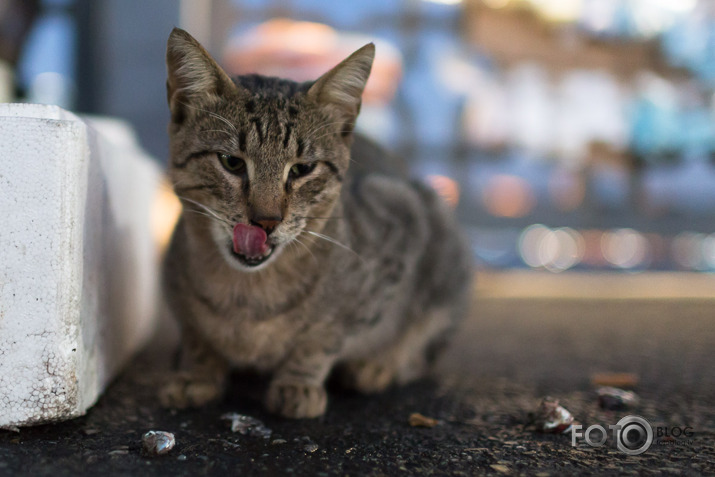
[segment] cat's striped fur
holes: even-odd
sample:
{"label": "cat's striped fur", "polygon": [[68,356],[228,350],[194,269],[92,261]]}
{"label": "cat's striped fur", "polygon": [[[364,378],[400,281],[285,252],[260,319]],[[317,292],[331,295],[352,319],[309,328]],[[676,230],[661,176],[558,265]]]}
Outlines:
{"label": "cat's striped fur", "polygon": [[[327,401],[324,382],[331,370],[340,372],[343,382],[362,392],[377,392],[394,382],[402,383],[421,375],[427,369],[429,350],[439,343],[465,309],[471,276],[469,252],[451,214],[431,189],[410,181],[390,166],[389,158],[352,132],[375,49],[368,44],[315,82],[301,83],[253,75],[230,79],[190,34],[176,28],[169,38],[167,55],[171,153],[169,174],[184,208],[165,261],[164,283],[167,305],[181,326],[183,345],[182,368],[162,390],[162,400],[172,406],[200,405],[220,395],[229,368],[249,368],[272,376],[265,399],[269,410],[290,417],[313,417],[324,413]],[[240,255],[232,244],[237,224],[260,226],[267,232],[266,255],[255,259]]]}

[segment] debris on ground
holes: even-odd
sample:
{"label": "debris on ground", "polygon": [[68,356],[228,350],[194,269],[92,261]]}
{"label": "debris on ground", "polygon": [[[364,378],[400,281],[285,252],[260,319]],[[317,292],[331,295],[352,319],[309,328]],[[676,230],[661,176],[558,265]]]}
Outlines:
{"label": "debris on ground", "polygon": [[250,416],[236,413],[228,413],[221,416],[221,419],[231,420],[231,431],[246,435],[253,437],[261,437],[265,439],[269,439],[272,433],[272,430],[266,427],[263,422]]}
{"label": "debris on ground", "polygon": [[638,396],[633,392],[614,387],[607,387],[609,386],[597,389],[598,401],[600,408],[607,410],[624,410],[633,407],[638,403]]}
{"label": "debris on ground", "polygon": [[175,437],[173,433],[162,431],[155,431],[151,430],[143,435],[142,440],[143,449],[150,455],[162,455],[168,453],[175,445]]}
{"label": "debris on ground", "polygon": [[409,417],[408,421],[410,426],[415,427],[425,427],[430,428],[434,427],[440,423],[440,421],[436,419],[425,416],[419,413],[412,413]]}
{"label": "debris on ground", "polygon": [[507,474],[511,473],[511,472],[510,468],[504,465],[498,464],[493,464],[489,466],[492,467],[490,468],[500,473]]}
{"label": "debris on ground", "polygon": [[591,384],[595,387],[611,387],[627,389],[632,389],[638,384],[638,376],[634,373],[608,373],[602,372],[600,373],[596,373],[591,376]]}
{"label": "debris on ground", "polygon": [[569,411],[559,404],[559,400],[552,397],[546,396],[542,401],[534,418],[534,422],[538,431],[549,433],[566,433],[570,431],[574,422],[574,418]]}
{"label": "debris on ground", "polygon": [[318,444],[313,441],[309,436],[302,436],[304,437],[294,439],[295,442],[303,443],[303,450],[307,453],[312,453],[318,450],[319,448]]}

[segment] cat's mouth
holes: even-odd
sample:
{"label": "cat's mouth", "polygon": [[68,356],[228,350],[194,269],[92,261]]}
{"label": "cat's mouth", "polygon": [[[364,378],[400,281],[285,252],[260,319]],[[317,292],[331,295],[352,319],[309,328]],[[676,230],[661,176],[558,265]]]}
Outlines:
{"label": "cat's mouth", "polygon": [[248,267],[254,267],[258,266],[267,260],[272,254],[275,248],[268,240],[267,234],[261,227],[243,224],[238,224],[234,227],[231,251],[232,255],[238,259],[240,263]]}
{"label": "cat's mouth", "polygon": [[248,256],[244,254],[236,252],[232,246],[230,250],[232,255],[242,264],[248,267],[255,267],[265,262],[272,254],[275,248],[276,247],[270,246],[267,250],[263,255],[255,256]]}

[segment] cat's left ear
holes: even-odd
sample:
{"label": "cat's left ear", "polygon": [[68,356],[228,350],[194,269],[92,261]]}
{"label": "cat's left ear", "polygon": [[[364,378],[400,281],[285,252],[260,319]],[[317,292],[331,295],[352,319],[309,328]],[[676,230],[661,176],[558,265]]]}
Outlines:
{"label": "cat's left ear", "polygon": [[229,89],[236,88],[230,78],[195,38],[182,29],[174,28],[168,40],[166,57],[167,69],[167,97],[174,122],[179,122],[186,113],[184,108],[193,106],[200,107],[205,99],[216,96],[220,96]]}
{"label": "cat's left ear", "polygon": [[346,59],[318,79],[309,89],[307,96],[320,104],[335,109],[352,126],[360,110],[362,94],[371,70],[375,53],[375,47],[373,43],[369,43],[356,51]]}

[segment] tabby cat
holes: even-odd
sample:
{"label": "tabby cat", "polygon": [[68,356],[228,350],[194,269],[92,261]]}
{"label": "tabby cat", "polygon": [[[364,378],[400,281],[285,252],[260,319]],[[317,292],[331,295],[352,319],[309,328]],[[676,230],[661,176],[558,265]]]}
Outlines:
{"label": "tabby cat", "polygon": [[353,133],[363,90],[373,64],[374,44],[364,46],[314,82],[303,83],[252,74],[231,79],[193,37],[181,29],[172,30],[167,49],[170,152],[169,176],[184,208],[165,259],[163,281],[168,308],[181,325],[182,341],[180,369],[161,390],[163,404],[175,407],[198,406],[221,396],[229,369],[251,369],[271,376],[264,402],[269,411],[291,418],[311,418],[325,413],[327,400],[324,382],[333,369],[347,386],[365,393],[380,392],[393,382],[403,383],[424,374],[434,350],[464,311],[471,277],[470,254],[450,212],[432,190],[401,175],[375,147]]}

